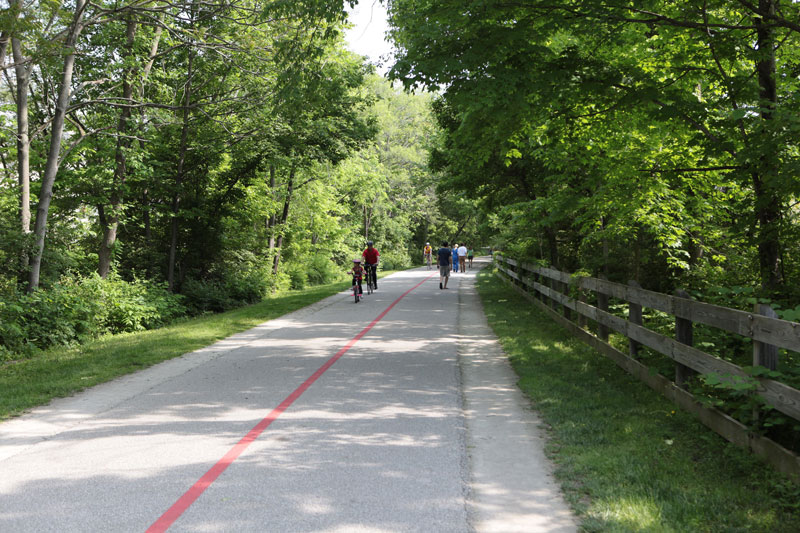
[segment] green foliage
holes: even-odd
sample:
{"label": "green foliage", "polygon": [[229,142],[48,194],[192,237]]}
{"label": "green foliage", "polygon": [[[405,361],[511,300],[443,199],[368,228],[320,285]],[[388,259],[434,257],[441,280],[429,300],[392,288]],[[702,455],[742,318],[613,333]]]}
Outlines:
{"label": "green foliage", "polygon": [[[759,296],[794,298],[800,296],[788,280],[800,273],[796,252],[800,225],[796,171],[800,162],[796,75],[800,34],[793,22],[800,12],[796,3],[766,23],[754,3],[653,2],[636,8],[604,2],[509,3],[462,0],[399,0],[389,3],[391,34],[400,51],[390,75],[410,87],[442,88],[433,108],[441,131],[432,141],[430,168],[442,175],[439,191],[474,199],[489,223],[492,243],[521,259],[545,258],[560,269],[602,272],[623,283],[633,278],[652,290],[721,285],[759,286]],[[771,86],[776,90],[770,101],[762,100]],[[761,23],[768,31],[752,32]]]}
{"label": "green foliage", "polygon": [[[34,238],[22,228],[15,129],[18,106],[13,75],[0,90],[0,256],[1,348],[4,358],[14,358],[48,346],[75,343],[101,335],[155,327],[180,315],[217,312],[259,301],[284,289],[328,283],[341,277],[369,238],[377,242],[387,268],[409,267],[425,241],[476,233],[476,206],[457,198],[441,203],[436,192],[437,177],[426,166],[428,142],[436,127],[430,108],[432,96],[407,94],[380,77],[361,58],[345,49],[343,6],[324,2],[274,2],[254,10],[252,3],[238,1],[155,11],[158,20],[126,4],[88,4],[77,47],[71,117],[64,126],[62,148],[48,216],[39,292],[24,296]],[[49,150],[51,115],[64,66],[62,31],[72,22],[71,7],[35,0],[5,13],[6,29],[19,40],[32,72],[28,116],[31,128],[31,207],[36,205]],[[171,292],[162,294],[165,279]]]}
{"label": "green foliage", "polygon": [[777,309],[776,311],[779,317],[784,320],[796,322],[800,322],[800,303],[792,309]]}
{"label": "green foliage", "polygon": [[306,288],[308,281],[308,266],[301,263],[293,263],[286,266],[285,270],[289,277],[290,281],[290,289],[294,290],[298,290]]}
{"label": "green foliage", "polygon": [[719,409],[746,425],[754,432],[767,436],[789,449],[800,450],[800,423],[778,411],[757,393],[762,390],[760,379],[768,379],[797,385],[797,381],[793,376],[759,366],[742,366],[746,376],[730,375],[722,375],[715,373],[703,374],[690,381],[690,391],[702,404]]}
{"label": "green foliage", "polygon": [[114,275],[105,280],[93,275],[86,277],[66,277],[48,289],[36,291],[30,294],[16,293],[3,296],[0,302],[0,344],[4,358],[27,357],[41,350],[56,346],[67,346],[106,334],[136,331],[161,327],[186,312],[180,296],[169,293],[164,286],[144,280],[123,281]]}
{"label": "green foliage", "polygon": [[232,297],[222,281],[216,280],[197,280],[190,278],[184,281],[181,288],[182,294],[186,299],[187,305],[192,314],[200,314],[208,312],[220,312],[237,307],[237,303]]}
{"label": "green foliage", "polygon": [[[758,409],[764,406],[763,400],[755,394],[759,387],[758,381],[753,378],[734,375],[724,376],[714,373],[698,375],[698,380],[703,386],[693,388],[692,392],[699,401],[707,406],[721,408],[730,413],[740,421],[755,429],[756,420],[754,416],[754,409]],[[710,394],[710,389],[719,394]]]}
{"label": "green foliage", "polygon": [[260,301],[266,297],[268,293],[277,289],[278,278],[273,275],[268,265],[253,253],[242,250],[235,250],[225,254],[215,262],[210,263],[204,275],[188,277],[180,286],[180,294],[185,297],[190,314],[198,314],[210,312],[220,312]]}
{"label": "green foliage", "polygon": [[95,275],[61,283],[64,289],[70,292],[75,291],[83,302],[94,302],[99,307],[95,310],[94,319],[100,334],[130,332],[157,328],[165,325],[185,313],[182,297],[168,292],[163,284],[159,284],[146,280],[135,279],[130,282],[123,281],[114,273],[105,280]]}
{"label": "green foliage", "polygon": [[412,260],[408,253],[404,250],[385,250],[381,252],[380,261],[381,268],[387,270],[401,270],[409,268],[412,266]]}
{"label": "green foliage", "polygon": [[323,285],[332,283],[342,278],[341,273],[337,267],[337,265],[328,258],[321,254],[316,254],[311,257],[306,265],[307,271],[307,279],[310,285]]}

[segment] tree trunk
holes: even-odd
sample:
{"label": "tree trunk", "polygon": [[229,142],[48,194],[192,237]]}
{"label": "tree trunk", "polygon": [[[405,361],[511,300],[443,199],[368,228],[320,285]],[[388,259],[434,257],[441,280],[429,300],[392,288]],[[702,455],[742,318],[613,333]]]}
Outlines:
{"label": "tree trunk", "polygon": [[[10,42],[13,36],[12,32],[5,28],[0,35],[0,68],[4,72],[6,68],[5,63],[9,41]],[[6,21],[7,24],[15,22],[18,18],[22,7],[21,3],[10,0],[9,5],[9,10],[11,13],[12,19]],[[15,59],[15,66],[17,62]]]}
{"label": "tree trunk", "polygon": [[601,219],[601,226],[603,233],[602,253],[603,255],[603,273],[607,278],[609,275],[609,241],[608,237],[606,233],[607,227],[607,220],[604,215]]}
{"label": "tree trunk", "polygon": [[[24,234],[30,233],[31,212],[30,207],[30,150],[28,96],[30,80],[31,67],[27,64],[22,52],[21,42],[18,37],[14,36],[8,31],[3,31],[0,41],[0,64],[5,70],[5,61],[9,40],[11,44],[16,79],[17,137],[17,172],[20,189],[20,217],[21,229]],[[14,20],[18,18],[21,4],[12,0],[10,6]],[[21,263],[23,270],[27,267],[29,259],[26,248],[21,255]]]}
{"label": "tree trunk", "polygon": [[[269,237],[268,246],[268,257],[272,259],[276,244],[275,227],[277,222],[275,213],[273,211],[268,220]],[[274,165],[270,165],[270,191],[274,198],[276,182],[275,171]]]}
{"label": "tree trunk", "polygon": [[[188,56],[187,73],[187,79],[184,92],[183,119],[175,184],[172,205],[171,236],[168,265],[168,290],[174,293],[175,285],[175,269],[177,253],[178,235],[179,226],[178,219],[181,195],[180,194],[184,177],[185,160],[188,144],[190,109],[192,94],[193,66],[194,50],[190,48]],[[194,5],[192,11],[192,19],[194,16]]]}
{"label": "tree trunk", "polygon": [[295,169],[293,166],[288,177],[287,191],[281,216],[279,220],[279,231],[277,240],[276,251],[273,266],[273,274],[278,274],[281,256],[281,248],[283,243],[284,233],[286,228],[286,224],[288,220],[289,209],[292,197],[294,184]]}
{"label": "tree trunk", "polygon": [[5,71],[5,59],[6,57],[8,44],[10,40],[10,33],[8,30],[4,30],[0,35],[0,68]]}
{"label": "tree trunk", "polygon": [[642,238],[642,231],[641,227],[637,225],[635,233],[634,256],[634,279],[637,283],[641,283],[641,260]]}
{"label": "tree trunk", "polygon": [[149,191],[148,189],[145,189],[142,194],[143,218],[144,230],[144,234],[145,242],[149,243],[152,237],[151,222]]}
{"label": "tree trunk", "polygon": [[64,67],[61,85],[59,89],[57,103],[51,126],[51,132],[50,145],[43,175],[37,208],[36,222],[34,227],[35,243],[30,267],[28,292],[32,291],[39,287],[42,256],[44,249],[47,226],[47,219],[52,196],[53,187],[60,163],[61,141],[63,133],[66,111],[70,101],[72,78],[75,61],[75,48],[78,37],[82,29],[82,18],[87,4],[85,0],[77,0],[72,24],[69,28],[63,49],[68,52],[64,59]]}
{"label": "tree trunk", "polygon": [[12,51],[15,65],[17,102],[17,144],[18,178],[20,189],[20,218],[22,233],[30,233],[31,212],[30,207],[30,151],[29,128],[28,98],[30,75],[30,67],[25,63],[25,59],[22,54],[21,43],[15,36],[12,40]]}
{"label": "tree trunk", "polygon": [[558,247],[555,230],[549,226],[544,227],[545,239],[547,243],[549,258],[550,263],[553,268],[559,268],[559,264],[560,260],[559,258]]}
{"label": "tree trunk", "polygon": [[[110,272],[113,248],[116,242],[123,197],[123,189],[126,178],[126,152],[130,145],[130,141],[125,137],[131,116],[131,107],[123,107],[120,113],[117,129],[117,140],[115,154],[115,165],[110,202],[111,213],[106,221],[101,221],[103,236],[98,253],[98,272],[101,278],[106,278]],[[125,51],[123,55],[124,60],[129,60],[132,56],[137,23],[131,16],[126,23],[126,40]],[[131,81],[132,69],[127,66],[123,73],[123,91],[122,97],[125,102],[132,103],[133,85]]]}
{"label": "tree trunk", "polygon": [[363,207],[364,225],[364,235],[365,241],[369,241],[370,218],[371,219],[370,215],[370,211],[365,203]]}
{"label": "tree trunk", "polygon": [[467,217],[467,218],[457,229],[457,230],[453,237],[452,241],[454,244],[458,240],[461,235],[461,234],[469,223],[471,221],[472,215],[471,215]]}
{"label": "tree trunk", "polygon": [[[776,161],[767,154],[761,155],[759,171],[753,173],[756,217],[759,225],[758,244],[758,252],[762,287],[769,292],[779,292],[785,285],[780,259],[781,253],[779,229],[781,214],[781,202],[773,184],[776,167]],[[758,56],[756,66],[760,91],[760,106],[764,133],[769,134],[769,124],[772,120],[777,101],[775,42],[774,30],[767,20],[768,16],[775,15],[777,0],[759,0],[758,11],[761,16],[755,19]]]}
{"label": "tree trunk", "polygon": [[[138,100],[143,100],[146,82],[155,60],[159,48],[160,40],[162,33],[162,27],[158,26],[155,31],[154,37],[147,62],[143,70],[142,81],[138,89]],[[151,242],[151,217],[150,208],[149,189],[145,188],[142,194],[142,202],[144,231],[145,243]],[[138,129],[140,130],[146,119],[144,106],[140,109],[139,124]],[[140,147],[144,152],[144,140],[139,140]],[[163,20],[163,12],[159,16],[159,22]]]}

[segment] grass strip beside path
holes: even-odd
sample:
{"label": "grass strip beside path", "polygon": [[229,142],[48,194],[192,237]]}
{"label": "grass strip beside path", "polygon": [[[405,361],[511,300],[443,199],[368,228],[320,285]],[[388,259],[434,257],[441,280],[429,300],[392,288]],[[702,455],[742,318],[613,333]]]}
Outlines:
{"label": "grass strip beside path", "polygon": [[520,379],[519,384],[546,425],[549,435],[547,452],[555,464],[555,473],[567,499],[582,521],[584,532],[755,532],[800,531],[800,487],[744,451],[730,444],[612,362],[572,336],[498,278],[489,267],[479,274],[478,285],[486,315]]}
{"label": "grass strip beside path", "polygon": [[[55,397],[65,397],[92,386],[204,347],[238,332],[244,331],[267,321],[309,305],[348,288],[351,282],[338,282],[274,295],[259,303],[218,314],[187,320],[156,330],[107,336],[73,348],[54,348],[41,353],[30,359],[0,365],[0,421],[16,415],[27,409],[46,404]],[[382,272],[382,277],[392,272]]]}

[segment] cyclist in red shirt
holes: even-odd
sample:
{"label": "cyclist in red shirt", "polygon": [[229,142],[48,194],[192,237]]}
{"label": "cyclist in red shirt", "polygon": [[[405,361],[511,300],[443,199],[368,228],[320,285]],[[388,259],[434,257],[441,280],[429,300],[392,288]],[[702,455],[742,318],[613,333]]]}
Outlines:
{"label": "cyclist in red shirt", "polygon": [[365,262],[365,266],[368,271],[368,280],[371,279],[373,283],[373,288],[377,291],[377,267],[379,260],[379,253],[377,249],[373,247],[373,241],[367,241],[367,248],[363,251],[362,256]]}

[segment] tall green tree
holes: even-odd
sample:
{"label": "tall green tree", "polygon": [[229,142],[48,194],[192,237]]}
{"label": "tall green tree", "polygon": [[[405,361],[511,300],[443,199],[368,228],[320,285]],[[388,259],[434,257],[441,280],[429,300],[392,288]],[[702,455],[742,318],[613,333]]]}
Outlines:
{"label": "tall green tree", "polygon": [[[512,186],[533,195],[527,211],[540,212],[533,227],[547,236],[551,260],[559,261],[561,245],[574,260],[587,261],[585,241],[596,244],[601,264],[614,241],[620,251],[637,249],[618,245],[627,240],[656,249],[671,277],[743,255],[754,257],[757,276],[766,292],[786,292],[786,241],[797,223],[788,207],[796,197],[797,140],[795,82],[798,5],[773,2],[674,3],[653,1],[633,6],[591,1],[512,4],[501,2],[414,2],[395,0],[390,3],[393,37],[401,50],[392,75],[408,85],[445,86],[443,126],[447,134],[437,159],[451,174],[450,184],[478,197],[502,193],[492,181],[510,172],[519,176]],[[724,235],[740,246],[721,251]],[[729,216],[745,208],[748,217]],[[726,209],[708,210],[721,201]]]}

